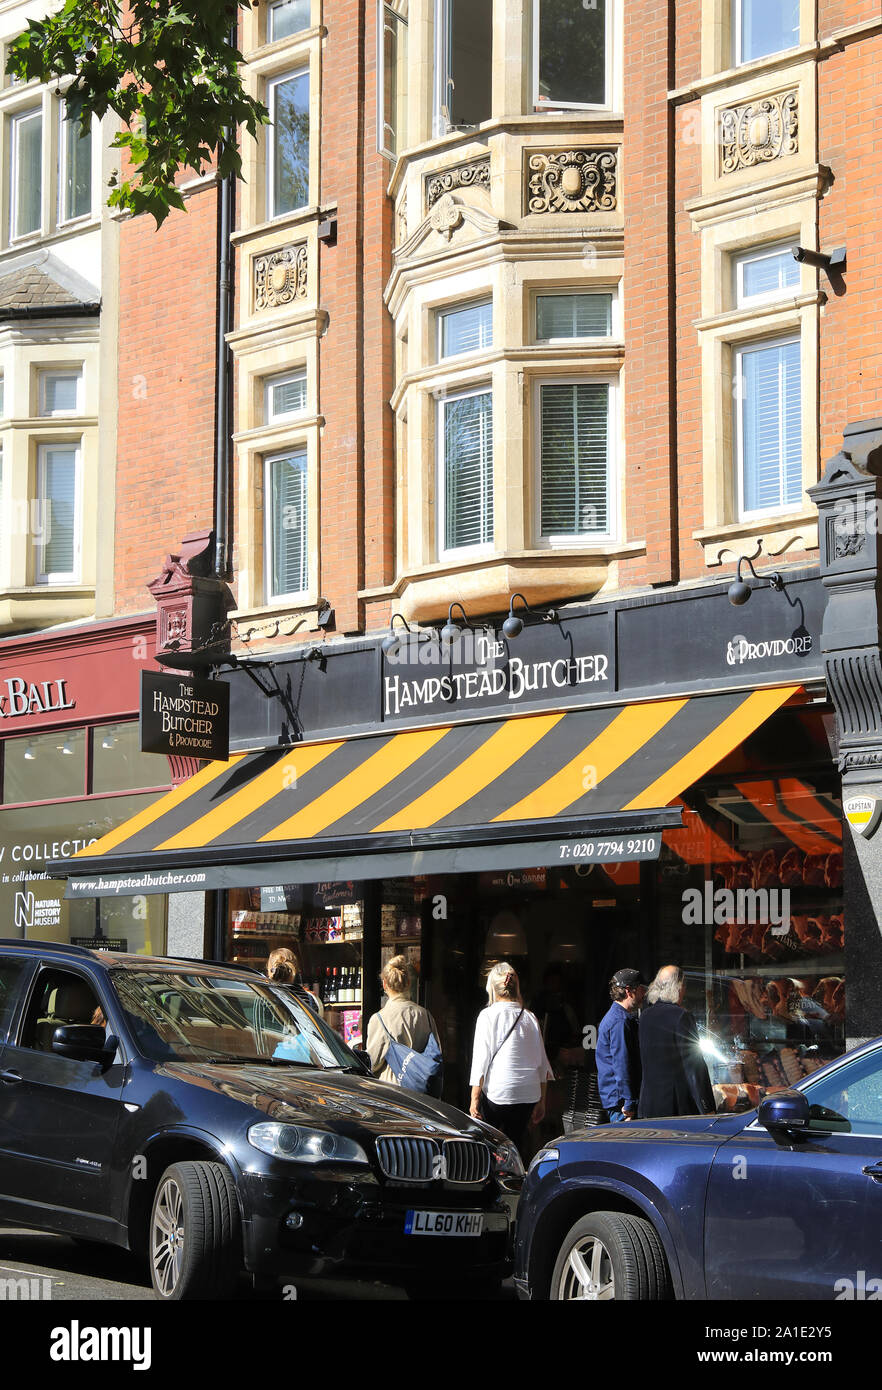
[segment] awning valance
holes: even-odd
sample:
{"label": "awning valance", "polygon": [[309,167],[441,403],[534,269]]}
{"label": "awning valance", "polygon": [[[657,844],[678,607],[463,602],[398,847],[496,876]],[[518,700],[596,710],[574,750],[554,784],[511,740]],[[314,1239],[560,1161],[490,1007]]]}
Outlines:
{"label": "awning valance", "polygon": [[800,688],[792,685],[748,692],[740,691],[589,709],[537,713],[313,743],[235,756],[211,765],[68,861],[48,866],[51,873],[70,877],[69,896],[181,891],[228,886],[503,868],[567,862],[561,843],[580,837],[620,836],[628,842],[614,858],[657,857],[658,848],[639,850],[640,833],[680,824],[680,809],[669,804],[729,753]]}

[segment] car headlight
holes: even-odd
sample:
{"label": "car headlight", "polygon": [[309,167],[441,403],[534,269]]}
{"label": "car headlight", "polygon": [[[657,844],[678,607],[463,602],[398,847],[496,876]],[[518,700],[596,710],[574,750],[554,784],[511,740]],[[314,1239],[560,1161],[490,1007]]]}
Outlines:
{"label": "car headlight", "polygon": [[530,1172],[541,1163],[558,1163],[560,1156],[559,1148],[552,1146],[541,1148],[534,1156],[530,1162],[529,1169]]}
{"label": "car headlight", "polygon": [[517,1148],[514,1144],[497,1138],[489,1143],[494,1173],[497,1178],[523,1177],[525,1173],[524,1166]]}
{"label": "car headlight", "polygon": [[252,1146],[273,1157],[308,1163],[318,1163],[330,1161],[367,1164],[368,1160],[362,1148],[352,1140],[330,1131],[313,1129],[277,1122],[262,1122],[249,1127],[247,1138]]}

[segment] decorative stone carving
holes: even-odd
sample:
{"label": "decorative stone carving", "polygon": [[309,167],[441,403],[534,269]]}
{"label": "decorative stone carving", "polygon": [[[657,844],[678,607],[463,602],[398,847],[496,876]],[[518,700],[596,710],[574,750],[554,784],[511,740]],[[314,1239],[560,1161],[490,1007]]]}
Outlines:
{"label": "decorative stone carving", "polygon": [[426,176],[424,181],[425,197],[425,204],[427,213],[443,195],[455,189],[474,187],[490,188],[490,158],[485,158]]}
{"label": "decorative stone carving", "polygon": [[453,232],[463,222],[463,215],[462,208],[450,194],[443,194],[432,208],[429,214],[429,220],[431,227],[449,241]]}
{"label": "decorative stone carving", "polygon": [[718,113],[718,122],[721,176],[743,169],[749,169],[784,156],[796,154],[798,150],[798,90],[792,89],[747,103],[721,109]]}
{"label": "decorative stone carving", "polygon": [[566,151],[532,151],[528,158],[526,198],[528,213],[612,212],[617,207],[617,151],[613,149],[586,148]]}
{"label": "decorative stone carving", "polygon": [[838,516],[828,519],[829,534],[827,541],[827,551],[834,561],[858,555],[864,548],[866,539],[866,529],[849,516]]}
{"label": "decorative stone carving", "polygon": [[254,258],[254,291],[256,311],[283,306],[307,295],[307,245],[302,244]]}

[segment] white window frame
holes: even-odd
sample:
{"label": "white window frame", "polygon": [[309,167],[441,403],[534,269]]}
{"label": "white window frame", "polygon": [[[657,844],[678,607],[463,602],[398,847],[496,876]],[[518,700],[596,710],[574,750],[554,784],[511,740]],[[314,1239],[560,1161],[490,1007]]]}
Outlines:
{"label": "white window frame", "polygon": [[69,214],[65,206],[67,181],[67,164],[71,135],[78,132],[78,122],[66,119],[66,100],[62,97],[58,104],[59,135],[58,140],[57,197],[57,223],[59,227],[87,222],[94,217],[95,195],[96,158],[94,119],[90,125],[90,143],[91,149],[90,172],[90,191],[89,208],[87,212],[74,215]]}
{"label": "white window frame", "polygon": [[[492,293],[472,300],[451,303],[440,306],[434,310],[435,321],[436,359],[438,363],[456,361],[482,352],[491,351],[493,344],[494,323],[494,306]],[[489,305],[491,312],[491,342],[489,346],[470,349],[456,353],[444,353],[442,348],[443,336],[443,321],[445,316],[482,307]]]}
{"label": "white window frame", "polygon": [[79,582],[81,566],[82,502],[81,498],[82,478],[82,441],[43,441],[37,447],[35,495],[41,511],[41,516],[45,516],[44,475],[44,462],[47,452],[57,450],[68,450],[74,453],[74,506],[73,529],[73,569],[68,572],[55,572],[42,570],[43,546],[35,537],[33,544],[35,584],[51,585],[74,584]]}
{"label": "white window frame", "polygon": [[[43,106],[39,105],[9,114],[6,132],[10,147],[9,170],[9,220],[8,231],[10,244],[33,239],[43,235],[43,215],[46,155],[45,145],[46,137]],[[41,135],[40,184],[40,219],[37,227],[26,232],[17,232],[18,206],[19,139],[18,130],[23,123],[35,118],[39,118]]]}
{"label": "white window frame", "polygon": [[798,268],[796,285],[752,295],[745,295],[743,285],[745,264],[780,255],[798,244],[798,238],[794,236],[793,240],[762,245],[737,253],[734,257],[734,287],[735,307],[739,308],[785,300],[798,296],[800,292],[800,284],[799,263],[794,260],[794,265]]}
{"label": "white window frame", "polygon": [[[620,341],[623,337],[620,310],[620,299],[617,285],[600,285],[587,287],[583,285],[569,287],[565,286],[539,287],[534,291],[532,306],[532,320],[533,340],[536,344],[552,346],[580,343],[607,343]],[[538,302],[540,298],[570,298],[583,295],[607,296],[611,297],[609,334],[589,336],[572,336],[553,338],[540,338],[538,332]]]}
{"label": "white window frame", "polygon": [[[745,59],[742,52],[742,36],[743,28],[742,17],[743,11],[742,0],[731,0],[732,32],[731,37],[733,60],[733,66],[737,67],[753,62],[762,60],[762,57]],[[767,55],[761,56],[770,58],[780,53],[788,52],[799,46],[800,36],[798,32],[795,42],[786,48],[778,49]]]}
{"label": "white window frame", "polygon": [[780,347],[796,343],[800,350],[800,429],[801,439],[803,434],[802,413],[803,399],[802,386],[803,345],[801,333],[793,331],[773,337],[744,340],[732,345],[735,386],[733,401],[735,416],[733,433],[736,453],[736,484],[735,515],[739,521],[748,521],[763,517],[786,515],[806,505],[802,496],[795,502],[782,502],[767,508],[747,509],[743,504],[745,496],[743,406],[744,397],[742,355],[746,351]]}
{"label": "white window frame", "polygon": [[283,0],[269,0],[266,11],[266,23],[265,40],[266,44],[275,43],[280,43],[285,40],[293,41],[300,35],[308,31],[312,26],[311,2],[307,4],[308,14],[307,23],[301,28],[293,31],[289,34],[270,38],[272,26],[272,16],[274,11],[282,6]]}
{"label": "white window frame", "polygon": [[[576,376],[554,376],[546,375],[536,378],[533,387],[533,529],[536,545],[547,549],[585,547],[610,544],[618,535],[618,436],[619,402],[620,383],[617,376],[588,374]],[[607,531],[587,534],[563,533],[548,536],[542,536],[542,434],[541,387],[548,385],[587,385],[592,384],[608,386],[607,446]]]}
{"label": "white window frame", "polygon": [[276,151],[275,130],[276,122],[275,91],[282,84],[303,76],[307,78],[307,94],[308,108],[311,116],[312,82],[309,63],[305,63],[295,68],[269,77],[266,82],[265,103],[270,113],[270,120],[266,127],[266,144],[267,148],[266,167],[267,180],[266,187],[266,211],[268,220],[273,221],[299,212],[310,205],[311,191],[311,165],[313,134],[311,118],[306,155],[306,201],[301,206],[277,212],[274,207]]}
{"label": "white window frame", "polygon": [[[377,152],[394,163],[406,144],[406,99],[405,103],[405,123],[404,140],[401,139],[402,132],[397,130],[393,131],[397,148],[393,150],[386,138],[388,128],[385,119],[385,101],[387,76],[385,62],[385,52],[386,10],[391,11],[404,29],[406,38],[409,42],[408,15],[399,13],[395,3],[390,3],[390,0],[378,0],[377,9],[377,107],[376,115],[377,133]],[[407,52],[407,43],[405,49],[405,64]]]}
{"label": "white window frame", "polygon": [[[37,413],[40,418],[73,418],[83,414],[83,370],[81,366],[76,368],[39,368],[37,378],[38,386]],[[46,383],[49,378],[75,379],[76,383],[76,407],[71,410],[48,410],[46,406]]]}
{"label": "white window frame", "polygon": [[[444,116],[442,108],[449,108],[447,84],[451,58],[450,47],[450,0],[433,0],[434,43],[433,108],[432,122],[433,136],[439,138],[451,132],[458,131],[462,128]],[[489,106],[492,102],[492,89],[488,94]]]}
{"label": "white window frame", "polygon": [[[264,416],[266,424],[271,424],[292,419],[303,415],[307,408],[307,396],[308,384],[306,367],[264,377]],[[286,385],[294,381],[302,382],[304,387],[304,405],[292,411],[275,411],[272,404],[273,388]]]}
{"label": "white window frame", "polygon": [[[264,549],[264,581],[266,601],[272,603],[295,601],[303,601],[309,596],[310,572],[309,537],[310,533],[309,499],[310,469],[309,452],[305,443],[298,443],[285,450],[276,450],[263,457],[264,521],[263,531]],[[275,593],[273,589],[273,552],[272,548],[273,512],[272,464],[293,457],[303,458],[304,462],[305,485],[304,490],[305,501],[304,518],[305,543],[303,548],[305,559],[306,585],[302,590]]]}
{"label": "white window frame", "polygon": [[546,102],[539,100],[540,42],[540,0],[532,0],[531,104],[534,112],[570,110],[614,110],[618,104],[616,76],[616,56],[619,49],[619,0],[606,0],[606,46],[605,83],[607,99],[604,103]]}
{"label": "white window frame", "polygon": [[[493,412],[493,387],[490,379],[479,383],[439,393],[435,403],[435,432],[436,436],[435,463],[436,489],[438,501],[436,512],[436,549],[440,559],[457,558],[489,554],[493,552],[495,541],[495,533],[487,543],[483,541],[472,545],[448,548],[445,543],[446,493],[445,408],[455,401],[481,395],[489,395]],[[491,483],[495,466],[495,439],[491,431]],[[491,496],[494,500],[493,532],[495,532],[495,490],[491,484]],[[495,432],[495,415],[492,426]]]}

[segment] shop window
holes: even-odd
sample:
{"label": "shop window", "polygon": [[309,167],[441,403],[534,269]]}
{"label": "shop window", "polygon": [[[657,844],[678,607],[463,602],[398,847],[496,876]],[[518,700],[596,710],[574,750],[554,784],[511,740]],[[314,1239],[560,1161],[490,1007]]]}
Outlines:
{"label": "shop window", "polygon": [[739,511],[744,518],[796,507],[802,498],[801,383],[801,352],[798,338],[770,343],[766,342],[739,347],[735,353],[736,415],[736,441]]}
{"label": "shop window", "polygon": [[79,124],[80,116],[80,105],[69,100],[60,105],[59,156],[59,200],[58,219],[61,223],[89,216],[92,211],[92,132],[82,135]]}
{"label": "shop window", "polygon": [[309,201],[309,73],[304,70],[276,78],[267,84],[267,104],[270,114],[267,138],[268,144],[268,216],[274,218],[306,206]]}
{"label": "shop window", "polygon": [[42,220],[42,136],[43,124],[41,108],[11,117],[9,130],[11,149],[10,180],[10,238],[15,239],[40,231]]}
{"label": "shop window", "polygon": [[139,726],[136,720],[98,726],[92,728],[91,791],[98,794],[163,786],[168,782],[168,765],[164,756],[141,752]]}
{"label": "shop window", "polygon": [[735,65],[739,65],[795,47],[799,42],[799,0],[734,0],[733,11]]}
{"label": "shop window", "polygon": [[488,389],[449,396],[438,402],[439,479],[441,531],[438,547],[444,552],[492,544],[493,537],[493,426],[492,395]]}
{"label": "shop window", "polygon": [[610,536],[612,529],[611,480],[611,451],[614,434],[611,425],[613,390],[609,382],[551,382],[538,384],[538,410],[540,477],[539,484],[540,536],[547,542]]}
{"label": "shop window", "polygon": [[789,245],[764,247],[736,257],[734,261],[735,288],[735,303],[737,307],[778,300],[789,291],[798,292],[800,281],[800,269]]}
{"label": "shop window", "polygon": [[269,596],[275,598],[300,595],[308,589],[308,528],[307,457],[304,451],[267,458],[265,462],[265,495],[267,499],[265,541],[267,561],[267,584]]}
{"label": "shop window", "polygon": [[[3,803],[41,802],[83,796],[86,790],[86,730],[79,727],[54,732],[5,739],[3,755]],[[54,694],[50,684],[48,691],[37,684],[30,688],[16,689],[14,706],[19,710],[27,703],[35,709],[37,702],[49,703],[47,696]]]}
{"label": "shop window", "polygon": [[267,423],[272,423],[300,413],[306,408],[306,370],[269,377],[265,383],[265,417]]}
{"label": "shop window", "polygon": [[541,294],[536,296],[536,341],[551,343],[576,339],[588,339],[609,337],[612,333],[613,296],[611,292],[603,293],[583,293]]}
{"label": "shop window", "polygon": [[538,109],[607,106],[611,104],[612,0],[533,0],[533,104]]}
{"label": "shop window", "polygon": [[269,5],[267,20],[267,42],[271,43],[286,37],[289,37],[310,27],[310,18],[311,0],[282,0]]}
{"label": "shop window", "polygon": [[488,301],[441,311],[437,313],[438,340],[438,359],[471,352],[475,352],[492,346],[492,302]]}
{"label": "shop window", "polygon": [[78,496],[79,450],[75,445],[39,445],[37,465],[37,489],[39,525],[34,539],[35,553],[35,581],[46,584],[75,582],[78,576],[79,558],[79,515]]}
{"label": "shop window", "polygon": [[38,412],[40,416],[61,416],[82,414],[81,398],[82,375],[80,371],[52,371],[39,371],[38,378]]}
{"label": "shop window", "polygon": [[492,0],[436,0],[435,17],[435,134],[442,135],[451,130],[470,129],[491,117],[492,47]]}
{"label": "shop window", "polygon": [[407,144],[406,110],[407,102],[407,0],[400,0],[394,5],[380,1],[378,19],[378,83],[377,146],[379,153],[394,161]]}

